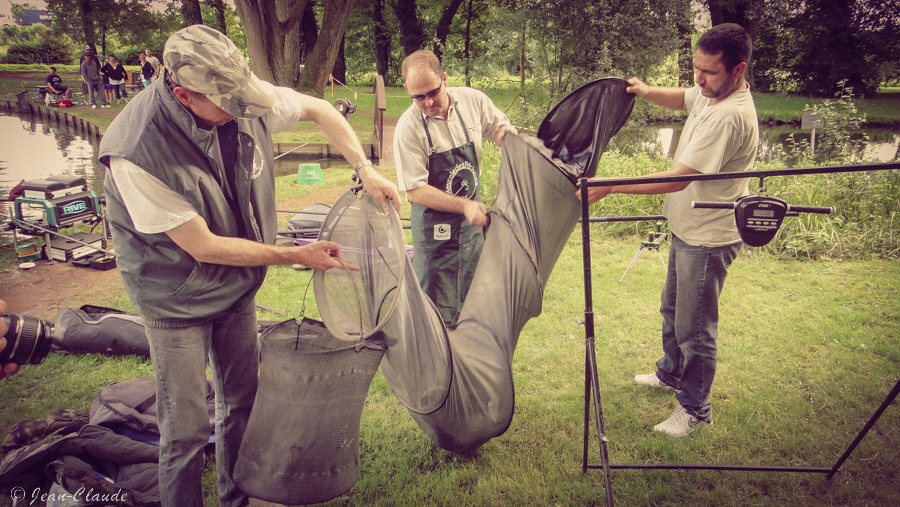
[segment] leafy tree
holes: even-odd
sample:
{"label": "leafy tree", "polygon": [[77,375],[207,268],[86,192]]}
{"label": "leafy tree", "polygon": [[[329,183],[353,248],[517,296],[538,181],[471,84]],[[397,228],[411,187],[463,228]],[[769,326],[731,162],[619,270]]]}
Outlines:
{"label": "leafy tree", "polygon": [[69,34],[79,45],[87,44],[96,49],[99,42],[101,53],[107,52],[106,44],[108,40],[116,40],[118,48],[133,46],[151,47],[161,54],[164,40],[182,25],[180,9],[170,2],[163,13],[151,7],[151,0],[47,0],[47,8],[53,15],[53,30]]}
{"label": "leafy tree", "polygon": [[182,8],[181,8],[183,19],[183,27],[200,24],[203,24],[201,9],[199,0],[181,0],[182,4]]}
{"label": "leafy tree", "polygon": [[425,47],[426,40],[425,29],[423,24],[418,14],[416,0],[394,0],[392,6],[396,17],[399,22],[399,26],[401,35],[401,43],[405,56]]}
{"label": "leafy tree", "polygon": [[852,2],[837,2],[830,0],[809,0],[794,7],[783,21],[765,24],[761,27],[757,52],[757,76],[755,81],[761,90],[794,91],[812,96],[828,97],[832,95],[838,82],[845,80],[847,85],[863,96],[871,95],[900,59],[900,39],[896,36],[900,29],[900,6],[895,2],[883,2],[879,0],[859,0]]}

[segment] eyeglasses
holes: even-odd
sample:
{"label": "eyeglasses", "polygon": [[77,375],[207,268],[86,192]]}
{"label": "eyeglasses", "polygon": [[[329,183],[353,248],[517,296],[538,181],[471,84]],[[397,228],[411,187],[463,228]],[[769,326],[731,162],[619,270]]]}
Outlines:
{"label": "eyeglasses", "polygon": [[423,95],[409,95],[410,98],[417,102],[423,102],[426,98],[431,99],[435,98],[440,92],[443,86],[444,82],[442,80],[440,85],[436,88]]}

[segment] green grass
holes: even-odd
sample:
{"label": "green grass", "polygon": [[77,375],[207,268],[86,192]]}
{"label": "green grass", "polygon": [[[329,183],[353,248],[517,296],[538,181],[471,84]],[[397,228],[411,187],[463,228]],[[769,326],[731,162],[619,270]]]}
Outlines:
{"label": "green grass", "polygon": [[[643,235],[611,236],[603,224],[592,226],[591,264],[599,381],[611,463],[699,463],[831,467],[894,385],[900,363],[900,265],[894,260],[818,261],[786,260],[754,248],[752,258],[745,250],[731,268],[721,303],[719,366],[712,396],[717,424],[681,441],[651,433],[652,426],[667,417],[676,404],[671,394],[634,387],[632,375],[651,371],[660,354],[658,304],[665,271],[654,251],[646,252],[620,284],[619,279],[640,246]],[[577,228],[562,254],[545,290],[543,313],[525,326],[515,354],[516,410],[510,429],[470,455],[456,455],[436,448],[411,419],[378,373],[370,388],[362,415],[360,438],[360,479],[351,491],[328,505],[599,505],[605,502],[602,471],[581,472],[585,348],[582,249]],[[618,505],[700,504],[711,505],[893,505],[900,485],[900,415],[894,402],[831,482],[821,475],[736,472],[613,470],[613,489]],[[51,355],[42,366],[29,366],[5,381],[0,394],[0,428],[24,420],[41,418],[52,408],[88,409],[97,391],[112,382],[153,374],[148,360],[131,357]],[[305,300],[307,316],[317,317],[313,295],[305,292],[312,273],[274,266],[257,298],[260,303],[298,316]],[[346,184],[347,170],[328,170],[325,185],[310,187],[292,185],[293,176],[278,178],[279,203],[304,193]],[[206,505],[217,505],[213,461],[208,459],[204,480]],[[590,422],[589,462],[600,462],[596,425]],[[91,303],[128,309],[121,293]],[[283,320],[283,316],[260,311],[261,320]]]}
{"label": "green grass", "polygon": [[[664,272],[656,252],[645,252],[622,282],[618,282],[651,226],[644,224],[592,226],[591,261],[599,383],[612,463],[700,463],[831,467],[894,385],[900,371],[900,267],[894,254],[837,256],[816,250],[815,261],[771,248],[744,250],[731,269],[721,303],[719,366],[712,396],[717,425],[681,441],[652,434],[651,427],[667,417],[676,404],[671,394],[640,389],[632,384],[633,374],[650,372],[660,355],[658,305]],[[398,403],[379,372],[371,385],[362,416],[360,435],[360,480],[353,489],[329,505],[597,505],[605,503],[602,471],[581,472],[585,348],[582,249],[578,228],[566,246],[545,290],[543,313],[525,326],[515,356],[516,412],[510,429],[470,455],[455,455],[435,447]],[[900,483],[900,412],[895,401],[831,482],[822,475],[699,471],[612,471],[612,485],[618,505],[895,505]],[[27,366],[0,389],[0,429],[23,420],[43,418],[50,408],[72,408],[87,411],[97,391],[113,382],[153,374],[148,360],[131,357],[51,355],[42,366]],[[842,220],[826,219],[821,229],[795,218],[783,240],[812,240],[822,248],[884,236],[888,245],[898,244],[891,214],[896,210],[896,174],[875,185],[861,175],[793,181],[771,181],[769,189],[797,204],[823,205],[844,198]],[[273,266],[258,296],[259,303],[295,315],[318,316],[312,291],[306,292],[311,272]],[[637,175],[668,168],[669,161],[607,153],[598,172],[611,176]],[[280,203],[347,184],[348,168],[324,171],[323,186],[295,186],[295,176],[278,177],[276,195]],[[612,196],[594,207],[594,215],[658,214],[662,199],[648,196]],[[342,95],[360,103],[353,128],[369,129],[367,87],[352,87],[358,95],[337,86],[332,101]],[[499,151],[491,145],[485,151],[485,202],[494,202]],[[410,102],[401,88],[389,90],[387,118],[397,118]],[[205,505],[216,505],[214,462],[208,458],[204,479]],[[130,310],[122,290],[91,303]],[[881,214],[881,225],[856,231],[849,219]],[[594,422],[590,422],[590,462],[599,463],[599,445]],[[802,111],[802,103],[765,105],[775,111]],[[260,320],[280,320],[286,317],[261,310]],[[310,134],[299,125],[297,138],[308,143]]]}

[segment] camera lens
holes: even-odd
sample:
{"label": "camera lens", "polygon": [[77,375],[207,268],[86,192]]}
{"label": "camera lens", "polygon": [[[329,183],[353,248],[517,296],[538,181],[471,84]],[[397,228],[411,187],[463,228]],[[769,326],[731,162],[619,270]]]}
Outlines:
{"label": "camera lens", "polygon": [[53,325],[47,322],[34,317],[18,315],[3,315],[0,319],[7,324],[8,328],[5,338],[7,342],[6,346],[0,353],[0,364],[15,363],[20,365],[35,364],[41,364],[47,356],[51,348],[53,331]]}

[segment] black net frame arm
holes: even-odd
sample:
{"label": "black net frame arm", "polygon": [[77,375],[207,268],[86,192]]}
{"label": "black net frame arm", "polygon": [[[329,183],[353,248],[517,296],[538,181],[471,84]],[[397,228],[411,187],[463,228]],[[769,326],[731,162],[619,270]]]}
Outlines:
{"label": "black net frame arm", "polygon": [[[900,162],[878,164],[799,168],[791,169],[660,177],[609,178],[601,181],[591,181],[586,177],[579,180],[581,196],[581,220],[582,231],[585,315],[585,336],[586,348],[585,369],[584,438],[582,464],[582,472],[592,469],[603,469],[609,485],[609,470],[620,469],[652,469],[669,470],[676,469],[765,472],[824,473],[830,481],[886,409],[900,394],[900,377],[883,401],[832,467],[794,466],[771,466],[661,463],[651,464],[610,464],[606,444],[607,440],[601,408],[595,348],[594,311],[592,299],[592,284],[590,240],[590,223],[595,222],[615,221],[615,217],[605,217],[600,220],[590,217],[588,198],[588,188],[593,187],[648,183],[677,182],[743,178],[764,178],[768,177],[849,172],[864,172],[900,169]],[[592,400],[600,447],[601,464],[589,463],[589,448]],[[805,211],[822,212],[825,208],[818,208],[795,206],[794,210],[801,212]],[[615,505],[611,490],[607,486],[607,505]],[[639,219],[646,217],[623,217]]]}

